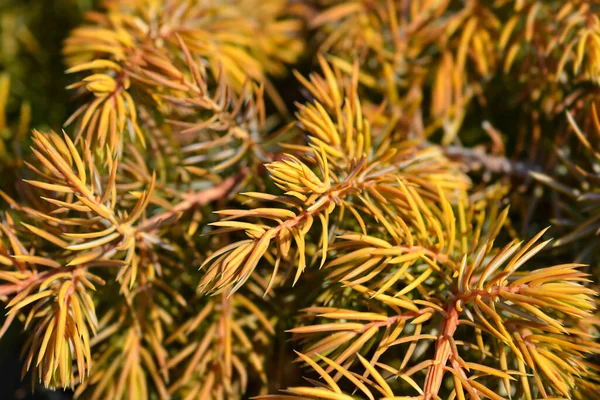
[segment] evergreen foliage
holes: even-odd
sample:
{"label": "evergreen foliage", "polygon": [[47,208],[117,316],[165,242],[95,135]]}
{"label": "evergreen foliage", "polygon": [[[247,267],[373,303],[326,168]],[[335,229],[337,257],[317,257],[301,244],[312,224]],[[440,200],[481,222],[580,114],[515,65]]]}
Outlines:
{"label": "evergreen foliage", "polygon": [[[53,0],[54,10],[71,3],[87,10],[59,47],[38,30],[39,10],[12,3],[2,17],[2,70],[0,94],[0,300],[7,309],[0,330],[21,329],[24,337],[22,377],[40,388],[73,390],[75,397],[98,399],[492,399],[600,399],[600,315],[598,311],[600,192],[600,2],[587,0],[242,0],[105,0],[93,6],[83,1]],[[43,39],[60,48],[66,71],[53,81],[58,64]],[[40,94],[63,80],[69,84],[55,99]],[[38,78],[28,83],[21,65]]]}

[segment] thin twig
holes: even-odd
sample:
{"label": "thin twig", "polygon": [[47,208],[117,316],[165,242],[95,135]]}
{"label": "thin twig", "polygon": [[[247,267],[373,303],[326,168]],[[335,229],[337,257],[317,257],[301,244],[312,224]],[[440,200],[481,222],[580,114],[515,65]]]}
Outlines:
{"label": "thin twig", "polygon": [[206,205],[214,201],[218,200],[227,196],[234,187],[246,173],[244,169],[237,177],[230,177],[213,187],[197,192],[185,196],[183,201],[179,203],[174,207],[145,221],[138,229],[142,231],[152,230],[168,220],[176,221],[179,215],[196,207]]}
{"label": "thin twig", "polygon": [[482,169],[494,173],[512,176],[519,178],[525,181],[530,179],[530,172],[538,172],[542,169],[537,165],[519,161],[510,160],[505,157],[501,156],[490,155],[478,149],[455,146],[444,147],[444,152],[450,159],[459,160],[471,170],[476,171]]}

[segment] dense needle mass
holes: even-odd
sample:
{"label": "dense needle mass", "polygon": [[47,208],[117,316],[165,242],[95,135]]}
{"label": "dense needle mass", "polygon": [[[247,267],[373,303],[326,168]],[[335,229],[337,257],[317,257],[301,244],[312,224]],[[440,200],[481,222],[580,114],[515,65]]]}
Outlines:
{"label": "dense needle mass", "polygon": [[182,0],[105,0],[86,13],[62,44],[71,113],[56,127],[31,93],[41,89],[15,72],[31,55],[47,73],[54,65],[30,16],[19,29],[12,18],[28,11],[16,5],[0,23],[7,48],[0,60],[0,208],[0,301],[6,306],[0,336],[15,328],[23,331],[23,379],[37,389],[72,389],[75,397],[98,399],[371,399],[596,399],[600,390],[600,315],[597,310],[600,216],[600,120],[597,97],[600,78],[600,5],[597,1],[479,0],[300,0],[204,1]]}

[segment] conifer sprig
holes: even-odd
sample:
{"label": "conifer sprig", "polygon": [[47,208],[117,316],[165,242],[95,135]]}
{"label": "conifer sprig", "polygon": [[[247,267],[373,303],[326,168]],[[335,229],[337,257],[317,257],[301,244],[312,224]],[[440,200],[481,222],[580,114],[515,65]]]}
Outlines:
{"label": "conifer sprig", "polygon": [[[0,300],[7,312],[0,324],[0,338],[17,328],[23,330],[23,379],[48,389],[72,389],[77,399],[351,399],[480,400],[595,399],[600,391],[600,326],[597,278],[599,120],[597,109],[599,29],[597,1],[479,0],[453,1],[293,0],[210,1],[172,0],[105,0],[64,40],[63,51],[74,107],[61,132],[39,122],[57,119],[29,105],[27,82],[15,78],[12,67],[0,75]],[[22,28],[18,43],[41,55],[29,28]],[[2,17],[0,38],[11,31]]]}

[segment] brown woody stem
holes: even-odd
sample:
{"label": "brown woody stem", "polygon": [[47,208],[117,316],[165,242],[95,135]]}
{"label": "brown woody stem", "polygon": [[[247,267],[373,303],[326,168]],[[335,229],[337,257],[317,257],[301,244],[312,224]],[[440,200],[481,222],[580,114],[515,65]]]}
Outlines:
{"label": "brown woody stem", "polygon": [[529,179],[530,171],[540,171],[539,166],[519,161],[510,160],[502,156],[490,155],[477,149],[454,146],[448,146],[444,148],[444,152],[450,159],[459,160],[471,170],[475,171],[483,169],[490,172],[512,176],[525,180]]}
{"label": "brown woody stem", "polygon": [[453,336],[458,325],[459,314],[454,301],[448,305],[437,340],[433,365],[429,369],[426,378],[424,389],[424,400],[430,400],[436,397],[441,387],[444,375],[444,369],[452,352],[451,345],[448,338]]}
{"label": "brown woody stem", "polygon": [[[171,209],[155,216],[147,220],[142,224],[140,225],[139,230],[144,231],[150,230],[164,222],[170,219],[176,220],[175,217],[198,206],[202,206],[223,198],[230,192],[239,180],[239,177],[229,177],[217,185],[207,189],[187,195],[184,200]],[[242,171],[239,176],[243,176],[246,172]]]}

